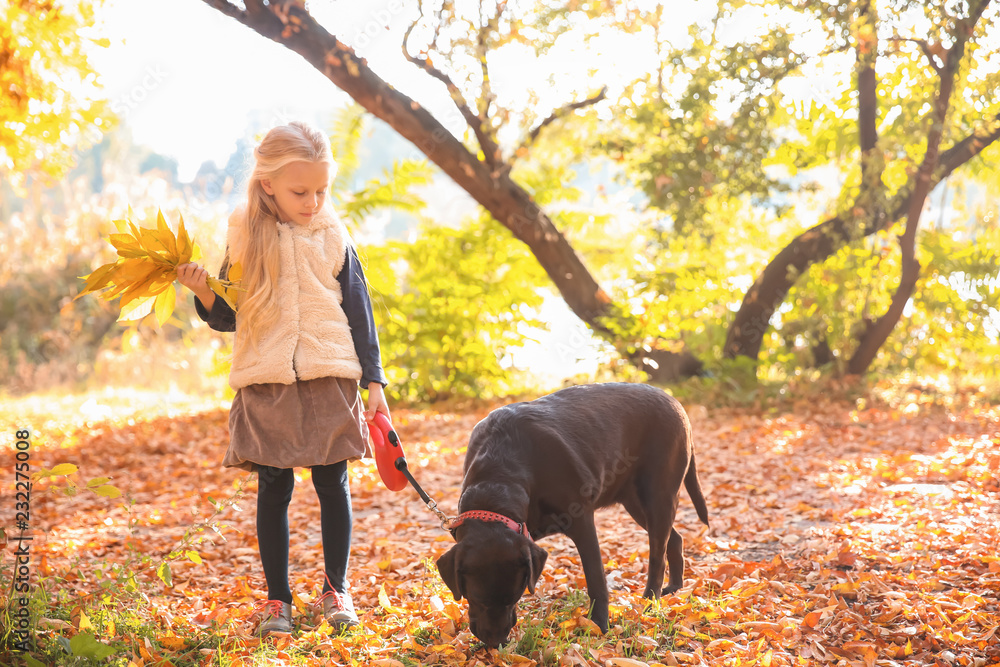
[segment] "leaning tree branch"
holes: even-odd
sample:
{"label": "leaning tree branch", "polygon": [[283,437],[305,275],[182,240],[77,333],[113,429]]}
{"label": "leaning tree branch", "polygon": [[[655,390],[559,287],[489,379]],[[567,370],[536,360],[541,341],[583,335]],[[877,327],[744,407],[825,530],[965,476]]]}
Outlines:
{"label": "leaning tree branch", "polygon": [[1000,139],[1000,113],[992,119],[983,122],[979,128],[952,146],[941,154],[937,171],[935,175],[935,183],[945,179],[954,171],[981,153],[984,149]]}
{"label": "leaning tree branch", "polygon": [[608,89],[605,84],[597,94],[589,98],[579,101],[566,104],[556,109],[544,120],[529,132],[516,151],[514,155],[520,155],[529,148],[537,139],[542,130],[549,125],[577,110],[591,106],[605,99]]}
{"label": "leaning tree branch", "polygon": [[203,0],[209,5],[222,13],[243,23],[244,23],[245,12],[233,5],[227,0]]}

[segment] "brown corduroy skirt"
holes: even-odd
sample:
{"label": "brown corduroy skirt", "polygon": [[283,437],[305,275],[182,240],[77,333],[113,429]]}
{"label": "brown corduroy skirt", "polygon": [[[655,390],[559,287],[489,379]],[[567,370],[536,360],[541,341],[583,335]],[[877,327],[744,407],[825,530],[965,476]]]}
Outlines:
{"label": "brown corduroy skirt", "polygon": [[363,405],[356,380],[329,377],[296,382],[290,385],[272,383],[249,385],[238,390],[232,404],[229,419],[230,443],[223,461],[224,466],[254,471],[258,465],[286,468],[326,465],[368,456],[368,427],[363,417]]}

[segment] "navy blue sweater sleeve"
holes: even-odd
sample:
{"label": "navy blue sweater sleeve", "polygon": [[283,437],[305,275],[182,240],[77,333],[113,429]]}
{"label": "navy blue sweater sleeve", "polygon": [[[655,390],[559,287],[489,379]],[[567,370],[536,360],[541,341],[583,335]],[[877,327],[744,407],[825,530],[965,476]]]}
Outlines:
{"label": "navy blue sweater sleeve", "polygon": [[[234,311],[223,298],[216,296],[211,312],[207,310],[198,297],[195,297],[195,305],[197,313],[201,319],[205,321],[213,330],[224,332],[235,332],[236,316]],[[225,262],[219,274],[219,279],[226,280],[228,273],[228,262]]]}
{"label": "navy blue sweater sleeve", "polygon": [[378,382],[384,387],[387,383],[381,363],[379,343],[366,281],[360,261],[353,246],[348,246],[344,264],[337,278],[341,285],[343,296],[342,307],[347,317],[356,352],[362,368],[361,387],[366,388],[370,382]]}

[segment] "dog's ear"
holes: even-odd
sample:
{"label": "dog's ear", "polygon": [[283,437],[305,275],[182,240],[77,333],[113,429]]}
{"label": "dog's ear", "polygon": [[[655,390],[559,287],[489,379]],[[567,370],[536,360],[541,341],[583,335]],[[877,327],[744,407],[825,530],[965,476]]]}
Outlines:
{"label": "dog's ear", "polygon": [[459,545],[456,545],[440,557],[436,562],[437,567],[441,577],[452,593],[455,600],[458,601],[463,598],[458,570],[458,560]]}
{"label": "dog's ear", "polygon": [[548,553],[532,541],[528,541],[524,547],[523,552],[528,568],[528,587],[529,593],[534,594],[537,582],[545,565],[547,559]]}

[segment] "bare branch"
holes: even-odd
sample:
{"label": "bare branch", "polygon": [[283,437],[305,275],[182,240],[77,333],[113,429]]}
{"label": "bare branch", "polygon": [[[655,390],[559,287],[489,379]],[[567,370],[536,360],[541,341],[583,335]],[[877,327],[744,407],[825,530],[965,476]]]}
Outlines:
{"label": "bare branch", "polygon": [[897,35],[889,38],[888,41],[898,43],[913,43],[918,45],[926,56],[929,64],[936,73],[940,75],[942,72],[942,65],[937,62],[937,58],[941,58],[945,53],[945,49],[938,44],[931,45],[927,40],[923,39],[901,37]]}
{"label": "bare branch", "polygon": [[514,155],[519,155],[531,145],[537,138],[542,130],[547,126],[559,119],[579,109],[591,106],[605,99],[608,88],[605,84],[598,94],[584,100],[567,104],[555,110],[544,120],[538,125],[530,131],[528,135],[518,148]]}
{"label": "bare branch", "polygon": [[482,10],[480,10],[481,24],[477,30],[476,49],[476,56],[480,64],[482,81],[478,107],[479,116],[482,120],[488,118],[489,108],[494,98],[492,91],[487,57],[488,49],[487,40],[490,32],[498,30],[499,20],[503,10],[503,1],[497,2],[496,13],[491,19],[482,21]]}
{"label": "bare branch", "polygon": [[412,55],[408,48],[408,41],[411,33],[419,22],[419,17],[406,31],[402,44],[402,51],[405,58],[435,78],[444,83],[450,96],[468,125],[475,135],[482,151],[486,162],[491,168],[495,168],[500,159],[499,147],[486,129],[485,119],[478,116],[470,109],[461,91],[448,75],[435,67],[429,58],[422,58]]}
{"label": "bare branch", "polygon": [[663,79],[665,63],[665,58],[663,54],[663,42],[660,37],[663,7],[663,3],[657,3],[654,15],[653,24],[653,29],[657,58],[657,65],[656,78],[658,99],[662,102],[664,101],[664,88]]}
{"label": "bare branch", "polygon": [[[861,24],[857,34],[858,43],[856,51],[856,57],[858,77],[858,121],[861,153],[863,157],[875,148],[878,140],[877,125],[877,112],[878,108],[877,89],[878,80],[875,71],[878,54],[878,40],[876,26],[878,18],[875,14],[876,10],[870,2],[864,2],[861,6],[859,19]],[[862,163],[862,174],[866,166]]]}

